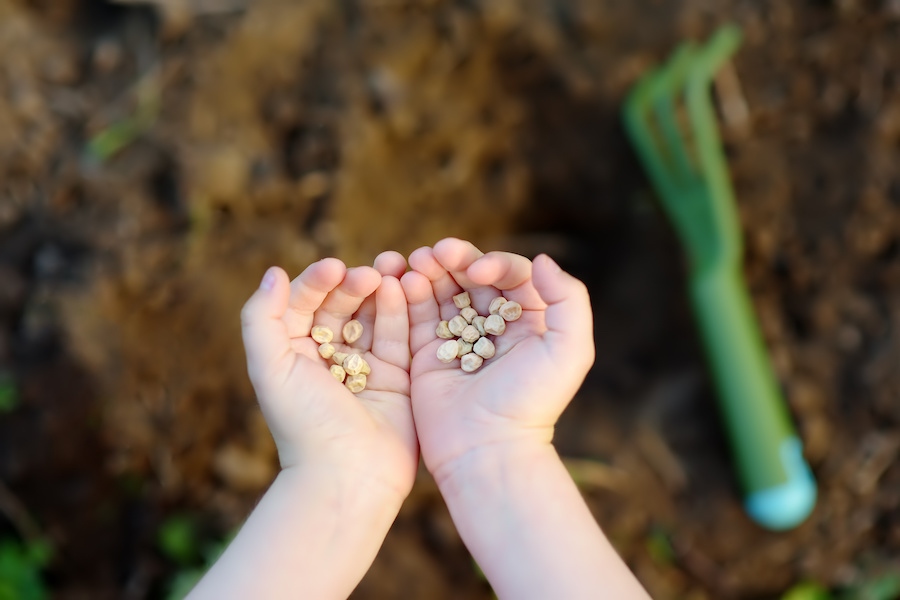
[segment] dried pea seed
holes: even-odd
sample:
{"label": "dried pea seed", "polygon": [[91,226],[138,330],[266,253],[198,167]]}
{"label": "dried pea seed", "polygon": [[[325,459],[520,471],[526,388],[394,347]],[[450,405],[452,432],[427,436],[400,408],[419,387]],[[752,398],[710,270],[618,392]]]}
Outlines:
{"label": "dried pea seed", "polygon": [[448,323],[448,327],[451,333],[455,336],[459,336],[462,332],[468,325],[468,324],[462,316],[457,315],[451,319]]}
{"label": "dried pea seed", "polygon": [[501,296],[495,298],[490,302],[489,307],[489,314],[497,314],[501,306],[507,302],[507,299]]}
{"label": "dried pea seed", "polygon": [[333,361],[336,365],[342,365],[344,361],[347,357],[349,353],[339,352],[335,352],[331,357]]}
{"label": "dried pea seed", "polygon": [[346,344],[351,344],[357,341],[362,336],[363,330],[363,326],[360,321],[353,319],[345,324],[342,329],[342,336]]}
{"label": "dried pea seed", "polygon": [[348,375],[356,375],[361,374],[363,367],[364,360],[362,358],[359,354],[349,354],[342,364],[342,365]]}
{"label": "dried pea seed", "polygon": [[472,325],[468,325],[463,330],[460,337],[467,342],[473,343],[479,339],[480,335],[477,328]]}
{"label": "dried pea seed", "polygon": [[461,357],[461,367],[464,372],[473,372],[482,366],[484,358],[474,353],[469,353]]}
{"label": "dried pea seed", "polygon": [[338,382],[343,383],[346,376],[346,372],[340,365],[334,364],[329,369],[332,375]]}
{"label": "dried pea seed", "polygon": [[454,304],[458,309],[462,309],[471,305],[471,300],[468,292],[463,292],[459,294],[452,297]]}
{"label": "dried pea seed", "polygon": [[448,321],[442,320],[438,325],[435,332],[438,338],[445,339],[451,339],[456,336],[449,330]]}
{"label": "dried pea seed", "polygon": [[473,346],[473,352],[485,359],[489,359],[495,355],[495,347],[492,341],[485,337],[481,337]]}
{"label": "dried pea seed", "polygon": [[484,325],[485,332],[489,334],[500,335],[504,333],[506,326],[504,319],[498,314],[493,314],[486,318]]}
{"label": "dried pea seed", "polygon": [[326,326],[314,326],[311,330],[311,337],[317,342],[321,344],[331,342],[333,339],[333,333],[331,329]]}
{"label": "dried pea seed", "polygon": [[468,324],[472,324],[474,318],[478,316],[478,314],[476,310],[470,307],[464,307],[460,312],[460,316],[462,316]]}
{"label": "dried pea seed", "polygon": [[348,375],[345,383],[346,387],[353,393],[359,393],[365,389],[367,380],[366,375],[360,374]]}
{"label": "dried pea seed", "polygon": [[484,324],[487,318],[483,316],[477,316],[473,318],[472,325],[475,326],[481,336],[487,335],[484,328]]}
{"label": "dried pea seed", "polygon": [[466,354],[472,352],[473,345],[469,342],[464,341],[463,339],[458,340],[459,348],[457,355],[460,358]]}
{"label": "dried pea seed", "polygon": [[439,346],[436,353],[438,359],[444,363],[450,363],[457,358],[459,347],[457,340],[448,340]]}
{"label": "dried pea seed", "polygon": [[518,320],[522,314],[522,308],[520,304],[514,301],[510,301],[505,303],[499,308],[498,313],[505,321],[509,322]]}
{"label": "dried pea seed", "polygon": [[335,353],[335,349],[333,345],[329,343],[321,343],[318,348],[318,352],[322,358],[327,359],[331,358]]}

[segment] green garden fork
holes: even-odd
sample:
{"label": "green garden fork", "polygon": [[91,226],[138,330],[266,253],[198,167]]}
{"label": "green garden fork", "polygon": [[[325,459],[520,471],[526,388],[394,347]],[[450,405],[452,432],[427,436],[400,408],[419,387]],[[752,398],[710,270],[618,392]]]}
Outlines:
{"label": "green garden fork", "polygon": [[705,46],[683,43],[664,66],[644,76],[632,90],[624,106],[624,126],[685,249],[690,269],[689,291],[710,366],[739,478],[745,493],[745,508],[751,519],[771,530],[789,529],[804,521],[815,505],[817,489],[766,354],[742,275],[740,228],[726,162],[719,139],[716,119],[709,88],[714,74],[740,44],[740,30],[731,26],[720,29]]}

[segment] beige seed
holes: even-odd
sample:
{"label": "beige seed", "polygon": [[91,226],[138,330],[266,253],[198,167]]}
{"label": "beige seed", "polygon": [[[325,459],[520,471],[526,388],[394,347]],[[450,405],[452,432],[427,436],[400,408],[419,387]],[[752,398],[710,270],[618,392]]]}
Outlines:
{"label": "beige seed", "polygon": [[506,324],[502,317],[498,314],[493,314],[485,319],[484,328],[486,333],[496,335],[500,335],[504,333],[506,326]]}
{"label": "beige seed", "polygon": [[346,387],[353,393],[359,393],[365,389],[367,380],[366,375],[360,374],[348,375],[345,383]]}
{"label": "beige seed", "polygon": [[457,315],[451,319],[448,323],[448,328],[453,335],[457,336],[461,335],[462,331],[469,325],[462,316]]}
{"label": "beige seed", "polygon": [[342,365],[344,361],[348,356],[348,353],[340,352],[335,352],[332,356],[333,362],[337,365]]}
{"label": "beige seed", "polygon": [[349,354],[342,364],[342,365],[348,375],[356,375],[361,374],[363,367],[363,363],[365,362],[359,354]]}
{"label": "beige seed", "polygon": [[362,368],[360,372],[361,374],[366,375],[367,375],[371,374],[371,368],[368,362],[364,359],[362,359]]}
{"label": "beige seed", "polygon": [[321,344],[331,342],[333,339],[333,333],[328,327],[324,326],[314,326],[311,330],[311,337],[317,342]]}
{"label": "beige seed", "polygon": [[505,298],[501,296],[495,298],[490,302],[489,307],[489,314],[497,314],[501,306],[507,302]]}
{"label": "beige seed", "polygon": [[346,371],[339,365],[336,364],[331,366],[329,370],[334,377],[338,382],[343,383],[346,376]]}
{"label": "beige seed", "polygon": [[495,355],[495,345],[487,338],[482,336],[473,346],[473,352],[485,359],[489,359]]}
{"label": "beige seed", "polygon": [[460,358],[465,355],[471,352],[473,348],[473,344],[460,339],[458,340],[459,344],[459,349],[457,355]]}
{"label": "beige seed", "polygon": [[462,316],[468,324],[472,323],[474,318],[478,316],[478,314],[476,310],[470,307],[464,307],[460,312],[460,316]]}
{"label": "beige seed", "polygon": [[459,347],[457,340],[448,340],[438,347],[436,355],[439,360],[444,363],[450,363],[457,358]]}
{"label": "beige seed", "polygon": [[499,309],[498,313],[505,321],[509,322],[518,320],[522,314],[522,308],[520,304],[514,301],[510,301],[503,304]]}
{"label": "beige seed", "polygon": [[461,357],[461,367],[464,372],[473,372],[482,366],[484,359],[480,356],[474,353],[470,353]]}
{"label": "beige seed", "polygon": [[486,330],[485,332],[484,325],[487,317],[481,316],[477,316],[472,320],[472,325],[476,327],[480,335],[482,336],[486,335]]}
{"label": "beige seed", "polygon": [[460,309],[471,306],[471,302],[470,297],[468,292],[463,292],[453,297],[453,301],[456,307]]}
{"label": "beige seed", "polygon": [[481,337],[476,327],[472,325],[467,325],[461,333],[460,337],[467,342],[473,343]]}
{"label": "beige seed", "polygon": [[435,332],[438,338],[445,339],[451,339],[455,337],[453,333],[449,330],[448,321],[442,320],[438,325]]}
{"label": "beige seed", "polygon": [[363,330],[363,326],[360,321],[354,319],[345,324],[342,329],[342,336],[346,344],[351,344],[357,341],[362,336]]}
{"label": "beige seed", "polygon": [[333,345],[329,343],[322,343],[318,348],[318,352],[322,358],[327,359],[331,358],[335,353],[335,349]]}

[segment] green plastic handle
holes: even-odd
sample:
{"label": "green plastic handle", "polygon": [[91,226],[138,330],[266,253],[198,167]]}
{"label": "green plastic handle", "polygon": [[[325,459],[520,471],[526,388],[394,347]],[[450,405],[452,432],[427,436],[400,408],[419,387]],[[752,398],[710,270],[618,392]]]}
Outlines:
{"label": "green plastic handle", "polygon": [[802,454],[801,446],[791,424],[754,318],[751,303],[738,267],[724,265],[717,268],[693,274],[690,283],[690,293],[718,393],[720,410],[730,441],[740,480],[745,493],[745,508],[754,520],[768,528],[778,530],[794,527],[808,516],[816,501],[816,484]]}

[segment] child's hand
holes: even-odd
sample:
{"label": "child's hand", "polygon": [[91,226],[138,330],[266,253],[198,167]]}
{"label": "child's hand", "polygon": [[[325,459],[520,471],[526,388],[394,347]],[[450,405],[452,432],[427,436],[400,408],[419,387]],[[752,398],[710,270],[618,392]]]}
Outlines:
{"label": "child's hand", "polygon": [[[431,247],[419,248],[408,258],[412,271],[403,275],[401,282],[409,304],[410,344],[413,355],[411,372],[413,409],[424,461],[439,482],[454,471],[465,456],[485,450],[503,450],[522,445],[549,445],[556,421],[581,384],[594,359],[592,316],[587,289],[580,281],[562,271],[548,256],[540,255],[532,262],[519,255],[497,252],[484,255],[469,242],[448,238]],[[504,334],[494,338],[497,353],[473,374],[461,371],[458,360],[448,365],[436,359],[436,350],[444,340],[436,338],[435,329],[441,319],[448,320],[458,313],[451,297],[468,290],[474,307],[480,315],[487,315],[489,302],[498,295],[520,303],[524,312],[519,320],[509,323]]]}
{"label": "child's hand", "polygon": [[[379,256],[375,263],[377,269],[363,266],[347,269],[341,261],[330,257],[311,265],[291,283],[283,270],[274,266],[267,271],[260,286],[242,310],[243,334],[249,373],[262,409],[277,446],[283,470],[300,466],[325,470],[383,484],[404,498],[412,487],[418,462],[418,447],[410,408],[409,381],[408,315],[405,297],[398,279],[407,266],[402,256],[392,251]],[[363,323],[364,335],[351,346],[372,366],[365,390],[355,395],[329,373],[330,362],[321,358],[309,331],[315,325],[326,325],[335,333],[332,343],[338,351],[349,351],[340,334],[344,324],[354,317]]]}

